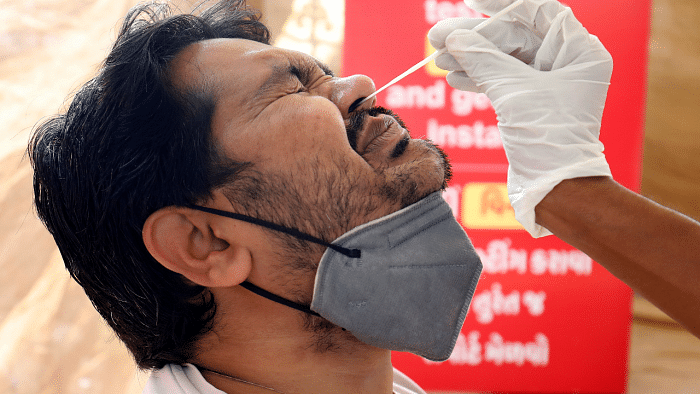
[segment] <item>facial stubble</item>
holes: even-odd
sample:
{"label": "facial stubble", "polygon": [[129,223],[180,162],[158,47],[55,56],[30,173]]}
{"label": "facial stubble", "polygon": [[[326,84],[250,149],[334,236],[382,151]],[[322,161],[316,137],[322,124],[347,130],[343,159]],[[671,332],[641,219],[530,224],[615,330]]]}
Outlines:
{"label": "facial stubble", "polygon": [[[424,155],[440,163],[441,169],[422,174],[419,160],[415,159],[396,167],[377,169],[377,176],[372,180],[356,171],[347,157],[335,156],[331,162],[322,163],[317,156],[298,163],[296,168],[277,173],[261,173],[252,168],[225,191],[226,195],[238,212],[299,230],[329,242],[357,226],[410,205],[438,190],[444,189],[451,175],[449,162],[443,150],[426,140],[409,140],[401,139],[393,149],[389,159],[397,159],[412,145]],[[277,282],[289,298],[299,303],[310,306],[312,299],[308,278],[314,276],[325,247],[289,236],[289,235],[267,230],[275,245],[280,261]],[[361,343],[353,335],[327,320],[300,312],[303,326],[311,335],[310,347],[319,352],[349,350]],[[357,111],[347,122],[347,135],[351,147],[357,152],[357,138],[363,127],[367,117],[382,114],[393,116],[401,126],[405,127],[401,119],[388,109],[376,107],[369,110]],[[439,181],[419,177],[441,177]]]}

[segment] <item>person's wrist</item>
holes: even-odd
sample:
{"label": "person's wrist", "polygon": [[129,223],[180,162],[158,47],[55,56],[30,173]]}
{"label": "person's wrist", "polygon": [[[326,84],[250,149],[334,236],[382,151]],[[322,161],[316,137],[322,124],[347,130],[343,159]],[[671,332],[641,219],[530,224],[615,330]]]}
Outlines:
{"label": "person's wrist", "polygon": [[597,198],[603,190],[616,182],[609,176],[588,176],[565,179],[558,183],[535,207],[535,222],[548,229],[551,225],[553,220],[556,220],[570,210],[572,199],[585,203],[586,200]]}

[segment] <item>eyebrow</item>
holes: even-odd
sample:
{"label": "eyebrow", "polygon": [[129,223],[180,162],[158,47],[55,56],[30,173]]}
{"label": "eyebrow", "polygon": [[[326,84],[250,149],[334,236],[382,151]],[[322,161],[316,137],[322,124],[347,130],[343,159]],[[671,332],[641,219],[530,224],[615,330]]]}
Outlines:
{"label": "eyebrow", "polygon": [[327,75],[333,77],[335,77],[335,74],[333,72],[330,68],[330,67],[325,64],[314,58],[315,61],[318,67]]}

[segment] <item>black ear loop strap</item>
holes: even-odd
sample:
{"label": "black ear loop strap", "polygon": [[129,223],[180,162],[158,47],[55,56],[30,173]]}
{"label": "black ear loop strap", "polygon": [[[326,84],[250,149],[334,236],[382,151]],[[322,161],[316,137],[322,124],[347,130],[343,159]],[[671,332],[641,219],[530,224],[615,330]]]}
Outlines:
{"label": "black ear loop strap", "polygon": [[249,282],[245,281],[241,283],[240,282],[240,286],[258,295],[278,303],[303,312],[312,315],[316,316],[321,317],[320,315],[312,310],[308,307],[304,305],[293,302],[268,291],[261,288]]}
{"label": "black ear loop strap", "polygon": [[[320,239],[293,229],[260,219],[244,215],[206,207],[191,204],[187,207],[198,210],[251,223],[265,227],[291,235],[300,239],[316,243],[330,248],[340,253],[352,258],[357,258],[361,257],[361,251],[358,249],[350,249],[328,243]],[[244,288],[258,295],[278,303],[311,315],[322,317],[321,315],[304,305],[296,303],[261,288],[249,282],[245,281],[239,284]],[[341,327],[344,332],[347,329]]]}
{"label": "black ear loop strap", "polygon": [[297,238],[325,246],[334,250],[350,258],[361,258],[361,250],[357,249],[350,249],[335,245],[300,231],[260,219],[241,214],[219,210],[212,208],[193,205],[188,205],[189,208],[230,218],[247,222],[269,228],[276,231],[288,234]]}

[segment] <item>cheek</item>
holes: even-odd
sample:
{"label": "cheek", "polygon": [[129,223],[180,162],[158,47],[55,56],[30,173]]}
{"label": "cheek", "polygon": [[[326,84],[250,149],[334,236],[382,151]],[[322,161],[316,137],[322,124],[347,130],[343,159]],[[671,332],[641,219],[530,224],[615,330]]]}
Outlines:
{"label": "cheek", "polygon": [[262,131],[256,139],[256,145],[260,153],[260,162],[276,162],[282,165],[290,165],[295,162],[306,161],[313,157],[324,158],[330,158],[353,153],[348,142],[344,122],[337,108],[325,99],[299,96],[295,99],[291,98],[275,110],[269,112],[269,117],[261,122],[258,128]]}
{"label": "cheek", "polygon": [[304,134],[303,139],[325,147],[348,145],[346,131],[344,121],[337,107],[327,100],[320,97],[298,99],[293,111],[290,111],[290,122],[299,126],[300,132]]}

